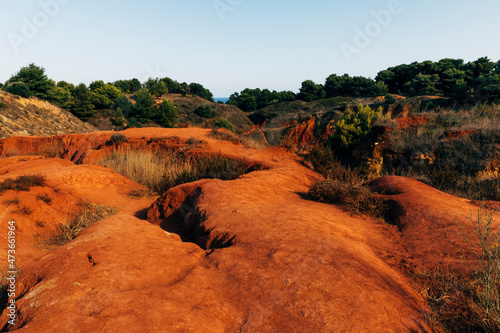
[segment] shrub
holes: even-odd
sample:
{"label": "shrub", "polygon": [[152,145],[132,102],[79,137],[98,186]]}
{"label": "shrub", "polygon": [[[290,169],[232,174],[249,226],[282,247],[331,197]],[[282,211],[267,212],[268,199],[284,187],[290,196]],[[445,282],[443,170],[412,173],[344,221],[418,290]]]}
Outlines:
{"label": "shrub", "polygon": [[391,94],[387,94],[385,97],[385,103],[387,103],[389,105],[396,103],[396,98]]}
{"label": "shrub", "polygon": [[59,233],[45,240],[40,241],[40,245],[49,248],[53,248],[61,246],[69,242],[76,237],[77,234],[87,227],[103,219],[115,214],[119,209],[116,207],[107,206],[86,202],[80,204],[81,208],[73,217],[70,221],[59,226]]}
{"label": "shrub", "polygon": [[13,83],[8,83],[4,88],[3,90],[12,94],[20,96],[25,98],[29,98],[32,94],[28,86],[28,85],[23,82],[11,82]]}
{"label": "shrub", "polygon": [[207,142],[200,140],[194,137],[189,137],[191,138],[187,139],[185,143],[188,145],[193,146],[198,146]]}
{"label": "shrub", "polygon": [[14,179],[9,179],[11,178],[5,180],[0,183],[0,193],[1,193],[7,190],[25,191],[29,191],[31,187],[40,186],[44,186],[46,183],[45,177],[40,175],[24,175],[18,177]]}
{"label": "shrub", "polygon": [[313,200],[321,202],[332,203],[344,203],[348,209],[350,211],[357,214],[362,213],[378,217],[383,217],[385,210],[385,206],[383,200],[377,196],[366,186],[361,183],[352,183],[344,182],[336,179],[334,180],[329,179],[325,180],[320,180],[314,183],[310,188],[308,192],[308,197]]}
{"label": "shrub", "polygon": [[6,104],[2,102],[0,102],[0,109],[2,109],[6,108]]}
{"label": "shrub", "polygon": [[215,127],[218,128],[223,128],[228,130],[232,132],[235,132],[235,130],[232,124],[225,118],[219,118],[214,124]]}
{"label": "shrub", "polygon": [[112,144],[117,145],[121,143],[127,143],[128,141],[127,137],[124,135],[120,133],[116,133],[112,135],[109,141]]}
{"label": "shrub", "polygon": [[211,119],[215,117],[216,115],[216,110],[215,106],[208,104],[203,104],[198,107],[198,108],[194,110],[194,113],[201,117]]}
{"label": "shrub", "polygon": [[337,123],[334,134],[329,137],[329,141],[331,146],[341,151],[349,150],[354,148],[365,138],[371,133],[371,129],[376,120],[382,116],[382,107],[375,111],[368,106],[364,107],[361,103],[356,110],[348,110],[343,114],[341,119]]}
{"label": "shrub", "polygon": [[361,182],[362,180],[361,174],[359,169],[354,169],[348,166],[343,166],[329,147],[321,145],[317,145],[312,150],[306,159],[311,163],[315,170],[322,174],[325,178],[329,179],[338,180],[350,183]]}
{"label": "shrub", "polygon": [[474,284],[473,283],[475,295],[484,309],[484,315],[483,322],[488,323],[495,332],[500,326],[500,234],[498,228],[493,226],[493,212],[483,209],[479,209],[476,216],[473,216],[472,211],[469,218],[475,231],[474,237],[470,237],[464,230],[464,225],[462,225],[462,234],[470,248],[478,259],[479,267],[476,271],[476,280]]}
{"label": "shrub", "polygon": [[227,141],[231,142],[235,144],[240,144],[242,143],[240,139],[233,133],[223,129],[212,129],[211,133],[208,135],[219,140]]}

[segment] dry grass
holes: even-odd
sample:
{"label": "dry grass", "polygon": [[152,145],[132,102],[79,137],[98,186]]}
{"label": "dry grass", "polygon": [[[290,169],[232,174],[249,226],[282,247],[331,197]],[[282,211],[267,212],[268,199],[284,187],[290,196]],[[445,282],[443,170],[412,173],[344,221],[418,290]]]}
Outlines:
{"label": "dry grass", "polygon": [[341,203],[345,204],[348,210],[356,214],[365,213],[369,215],[381,218],[384,216],[385,210],[385,206],[384,201],[375,194],[366,186],[361,183],[350,183],[335,179],[334,180],[328,179],[326,180],[320,180],[314,183],[310,188],[308,194],[309,198],[316,201],[330,203]]}
{"label": "dry grass", "polygon": [[231,142],[237,145],[242,143],[240,139],[235,134],[230,131],[226,129],[212,129],[211,133],[208,135],[219,140]]}
{"label": "dry grass", "polygon": [[176,175],[185,172],[189,172],[194,169],[190,160],[184,156],[173,152],[162,152],[131,150],[126,151],[117,151],[99,161],[98,164],[108,167],[115,170],[120,174],[134,181],[151,189],[159,194],[163,192],[163,183],[165,178],[175,178]]}
{"label": "dry grass", "polygon": [[46,184],[45,177],[41,175],[23,175],[14,179],[10,178],[0,182],[0,193],[1,193],[7,190],[25,191],[29,191],[31,187],[39,186],[43,186]]}
{"label": "dry grass", "polygon": [[73,217],[69,222],[61,224],[59,227],[59,233],[45,240],[39,240],[39,246],[51,249],[61,246],[69,242],[76,237],[77,234],[87,227],[112,215],[118,212],[119,208],[91,203],[85,202],[80,204],[81,208]]}
{"label": "dry grass", "polygon": [[[131,150],[132,151],[119,151],[115,152],[98,162],[98,164],[111,168],[126,177],[152,190],[159,195],[171,188],[184,183],[196,181],[202,179],[216,179],[229,180],[234,179],[247,172],[248,168],[247,164],[243,161],[232,160],[222,155],[206,156],[195,156],[180,152],[160,152]],[[130,195],[140,197],[145,194],[136,192],[131,192]]]}

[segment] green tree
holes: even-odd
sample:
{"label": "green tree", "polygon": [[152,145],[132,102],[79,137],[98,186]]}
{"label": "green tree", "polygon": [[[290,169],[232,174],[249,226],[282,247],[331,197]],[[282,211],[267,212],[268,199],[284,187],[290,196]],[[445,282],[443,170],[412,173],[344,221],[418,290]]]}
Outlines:
{"label": "green tree", "polygon": [[72,93],[72,85],[66,85],[57,83],[59,84],[53,87],[48,93],[48,99],[53,103],[65,110],[70,111],[74,104],[75,100]]}
{"label": "green tree", "polygon": [[134,78],[135,79],[127,80],[119,80],[114,82],[114,86],[122,91],[123,93],[128,94],[132,94],[136,92],[142,88],[142,84],[141,83],[138,79]]}
{"label": "green tree", "polygon": [[157,119],[157,123],[162,126],[172,128],[173,126],[174,128],[177,121],[177,109],[174,103],[169,99],[164,99],[162,103],[160,104],[158,108]]}
{"label": "green tree", "polygon": [[460,70],[453,68],[444,71],[441,75],[441,89],[443,92],[445,96],[451,96],[453,90],[456,85],[465,81],[466,75],[465,71]]}
{"label": "green tree", "polygon": [[196,95],[209,101],[214,102],[213,95],[208,89],[204,88],[201,84],[197,83],[193,83],[189,84],[189,90],[191,94]]}
{"label": "green tree", "polygon": [[73,92],[74,103],[71,107],[71,112],[80,119],[85,121],[92,117],[95,113],[94,109],[94,105],[92,104],[90,99],[91,95],[89,90],[85,84],[83,82],[77,86]]}
{"label": "green tree", "polygon": [[122,111],[125,118],[127,118],[134,115],[134,106],[125,95],[121,95],[116,101],[115,103],[116,109],[120,108]]}
{"label": "green tree", "polygon": [[[98,83],[94,85],[94,89],[91,89],[91,101],[97,109],[107,109],[112,108],[117,99],[118,99],[124,94],[117,88],[111,84],[105,84],[101,85]],[[101,80],[96,82],[102,82]]]}
{"label": "green tree", "polygon": [[118,107],[115,112],[114,121],[115,125],[120,126],[124,126],[125,122],[125,118],[121,108]]}
{"label": "green tree", "polygon": [[6,82],[6,86],[10,83],[17,82],[21,82],[27,85],[31,94],[32,95],[42,99],[47,99],[48,91],[53,87],[53,83],[48,78],[45,72],[45,68],[37,66],[32,63],[26,67],[22,67],[19,71]]}
{"label": "green tree", "polygon": [[322,87],[311,80],[310,80],[303,81],[299,92],[298,99],[308,102],[319,99],[321,96]]}
{"label": "green tree", "polygon": [[89,86],[90,91],[94,91],[100,88],[103,88],[105,85],[104,81],[100,80],[96,81],[93,81]]}
{"label": "green tree", "polygon": [[149,91],[153,96],[158,97],[162,96],[164,94],[168,93],[168,88],[164,81],[158,80],[160,79],[154,79],[150,78],[144,83],[144,87],[149,90]]}
{"label": "green tree", "polygon": [[136,117],[139,122],[144,123],[150,122],[154,120],[156,113],[157,109],[155,105],[155,101],[153,97],[147,89],[142,88],[133,95],[132,97],[136,102],[134,109],[134,117]]}
{"label": "green tree", "polygon": [[425,75],[420,73],[414,78],[404,86],[406,93],[413,96],[426,95],[436,95],[442,92],[437,88],[440,81],[440,77],[436,74],[432,75]]}
{"label": "green tree", "polygon": [[22,96],[20,97],[28,98],[32,96],[32,94],[28,86],[28,85],[23,82],[8,82],[3,89],[5,91],[15,95]]}

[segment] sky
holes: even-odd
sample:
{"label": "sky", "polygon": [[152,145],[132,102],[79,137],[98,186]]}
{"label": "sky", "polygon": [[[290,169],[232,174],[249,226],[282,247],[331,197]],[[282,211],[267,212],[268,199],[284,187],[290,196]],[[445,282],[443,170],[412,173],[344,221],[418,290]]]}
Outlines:
{"label": "sky", "polygon": [[399,64],[428,60],[437,61],[444,58],[459,58],[469,62],[485,56],[495,61],[500,60],[499,26],[500,0],[479,0],[474,2],[462,0],[354,0],[348,1],[324,0],[187,0],[181,1],[159,0],[29,0],[17,1],[0,0],[0,82],[5,82],[22,67],[32,63],[45,68],[47,76],[56,81],[62,80],[76,84],[102,80],[106,82],[135,78],[144,81],[150,77],[169,77],[180,82],[197,82],[211,90],[215,97],[224,97],[247,88],[299,91],[301,82],[309,79],[322,84],[330,74],[349,74],[374,78],[379,71]]}

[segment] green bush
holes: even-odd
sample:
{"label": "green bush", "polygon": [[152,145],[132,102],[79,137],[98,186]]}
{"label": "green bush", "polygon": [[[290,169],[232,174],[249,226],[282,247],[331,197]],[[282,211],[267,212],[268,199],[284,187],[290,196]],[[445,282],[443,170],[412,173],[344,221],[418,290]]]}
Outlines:
{"label": "green bush", "polygon": [[235,130],[232,124],[225,118],[220,118],[214,123],[214,127],[219,128],[223,128],[228,130],[232,132],[235,132]]}
{"label": "green bush", "polygon": [[216,110],[215,106],[207,104],[203,104],[198,107],[198,108],[194,110],[194,113],[201,117],[205,118],[210,119],[214,118],[216,115]]}
{"label": "green bush", "polygon": [[17,95],[21,97],[28,98],[32,96],[32,94],[28,86],[28,85],[23,82],[11,82],[13,83],[9,83],[4,87],[4,91],[8,92],[12,94]]}
{"label": "green bush", "polygon": [[335,129],[335,133],[329,137],[329,142],[331,146],[337,150],[343,151],[353,149],[365,138],[371,133],[372,126],[378,118],[382,117],[382,107],[376,110],[372,110],[369,106],[364,106],[360,103],[357,110],[347,110],[337,124]]}
{"label": "green bush", "polygon": [[391,94],[387,94],[385,97],[385,102],[390,105],[396,103],[396,98]]}

